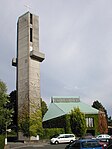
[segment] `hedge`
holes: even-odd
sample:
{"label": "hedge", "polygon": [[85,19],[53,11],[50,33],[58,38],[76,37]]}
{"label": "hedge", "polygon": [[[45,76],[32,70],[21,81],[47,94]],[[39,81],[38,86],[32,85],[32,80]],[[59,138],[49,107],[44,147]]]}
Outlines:
{"label": "hedge", "polygon": [[0,149],[4,149],[5,141],[5,135],[0,135]]}
{"label": "hedge", "polygon": [[44,128],[43,133],[42,139],[49,139],[53,136],[58,134],[65,133],[63,128]]}

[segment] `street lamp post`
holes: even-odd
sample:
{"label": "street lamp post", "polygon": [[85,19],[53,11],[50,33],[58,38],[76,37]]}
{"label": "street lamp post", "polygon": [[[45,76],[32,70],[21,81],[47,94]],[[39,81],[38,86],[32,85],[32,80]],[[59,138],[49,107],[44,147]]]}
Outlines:
{"label": "street lamp post", "polygon": [[5,141],[5,145],[7,145],[7,121],[6,123],[6,134]]}
{"label": "street lamp post", "polygon": [[10,130],[12,129],[7,129],[7,121],[6,124],[6,132],[5,141],[5,145],[7,145],[7,133],[12,131]]}

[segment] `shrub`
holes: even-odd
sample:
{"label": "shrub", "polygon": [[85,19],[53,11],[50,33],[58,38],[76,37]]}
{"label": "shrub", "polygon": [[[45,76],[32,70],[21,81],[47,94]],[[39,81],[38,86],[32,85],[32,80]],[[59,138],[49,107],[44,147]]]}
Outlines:
{"label": "shrub", "polygon": [[49,139],[53,136],[57,134],[64,133],[65,133],[63,128],[46,128],[43,130],[43,134],[42,139]]}
{"label": "shrub", "polygon": [[78,137],[79,137],[83,136],[86,132],[87,129],[85,117],[84,113],[81,112],[79,108],[73,108],[75,109],[71,110],[70,115],[70,119],[71,129],[74,134]]}
{"label": "shrub", "polygon": [[4,135],[0,135],[0,149],[4,149],[5,141],[5,136]]}

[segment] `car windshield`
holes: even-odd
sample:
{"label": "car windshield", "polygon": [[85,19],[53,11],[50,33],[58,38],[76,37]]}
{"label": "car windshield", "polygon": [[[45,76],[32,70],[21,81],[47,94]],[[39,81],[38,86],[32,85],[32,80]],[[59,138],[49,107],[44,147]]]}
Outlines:
{"label": "car windshield", "polygon": [[52,138],[56,138],[60,135],[58,134],[56,134],[51,137]]}
{"label": "car windshield", "polygon": [[90,141],[86,141],[88,142],[82,142],[82,147],[86,148],[93,147],[101,147],[101,145],[96,141],[97,142]]}

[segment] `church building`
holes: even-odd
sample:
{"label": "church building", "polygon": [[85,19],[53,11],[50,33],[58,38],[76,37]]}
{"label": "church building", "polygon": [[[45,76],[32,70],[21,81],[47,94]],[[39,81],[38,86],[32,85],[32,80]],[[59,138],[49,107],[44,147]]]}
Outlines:
{"label": "church building", "polygon": [[92,135],[96,135],[98,132],[98,115],[99,111],[96,109],[86,104],[81,101],[80,102],[80,97],[70,96],[55,96],[51,97],[51,102],[49,106],[48,110],[44,116],[43,119],[43,127],[46,128],[64,128],[65,132],[66,133],[66,115],[70,113],[74,108],[79,108],[81,112],[85,114],[87,129],[87,133],[91,133]]}

